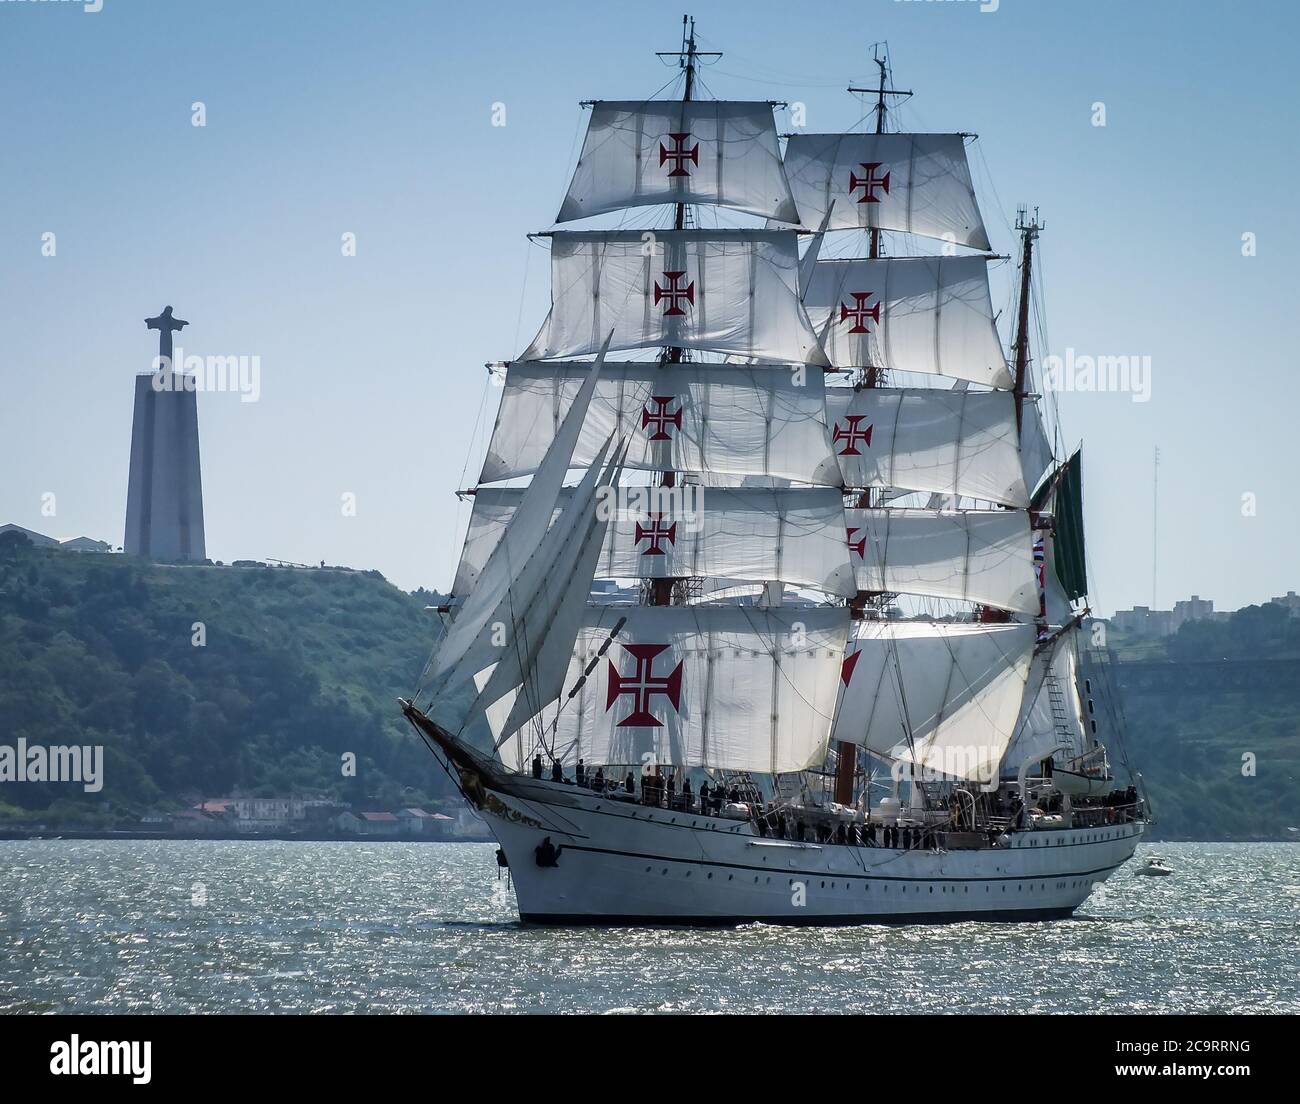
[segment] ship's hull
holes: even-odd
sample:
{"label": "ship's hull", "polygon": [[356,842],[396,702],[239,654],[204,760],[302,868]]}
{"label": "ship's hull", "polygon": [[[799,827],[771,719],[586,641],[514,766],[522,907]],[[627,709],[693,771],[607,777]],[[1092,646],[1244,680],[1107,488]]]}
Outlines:
{"label": "ship's hull", "polygon": [[[945,851],[793,843],[755,836],[749,824],[612,800],[575,786],[527,780],[509,784],[509,793],[490,788],[481,811],[500,843],[509,863],[522,920],[542,924],[832,924],[1034,920],[1069,917],[1097,885],[1132,856],[1146,825],[1139,822],[1087,828],[1012,833],[1007,846]],[[547,841],[560,850],[554,865],[539,865],[537,850]]]}
{"label": "ship's hull", "polygon": [[1013,832],[999,846],[932,850],[803,843],[761,837],[749,822],[652,807],[574,785],[540,780],[509,772],[460,743],[408,702],[403,711],[447,766],[500,843],[509,866],[522,920],[542,924],[593,924],[721,925],[757,922],[813,925],[1058,919],[1070,916],[1098,884],[1131,858],[1145,828],[1143,821]]}

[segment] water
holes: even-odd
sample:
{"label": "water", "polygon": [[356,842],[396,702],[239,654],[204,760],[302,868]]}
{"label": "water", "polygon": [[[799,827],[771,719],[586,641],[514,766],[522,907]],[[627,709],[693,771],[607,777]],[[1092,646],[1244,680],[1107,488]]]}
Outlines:
{"label": "water", "polygon": [[513,896],[497,878],[492,845],[163,841],[0,841],[0,1012],[726,1012],[1300,1012],[1300,846],[1281,844],[1166,844],[1139,849],[1165,856],[1177,870],[1172,878],[1138,877],[1131,863],[1097,891],[1073,921],[1043,923],[817,929],[751,925],[729,929],[538,929],[519,926]]}

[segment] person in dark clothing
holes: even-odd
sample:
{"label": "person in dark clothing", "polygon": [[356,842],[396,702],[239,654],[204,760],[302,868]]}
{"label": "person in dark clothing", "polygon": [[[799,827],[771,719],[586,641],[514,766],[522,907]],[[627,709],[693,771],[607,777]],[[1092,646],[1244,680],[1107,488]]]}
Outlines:
{"label": "person in dark clothing", "polygon": [[779,813],[777,820],[777,837],[783,840],[787,838],[787,822],[784,813]]}
{"label": "person in dark clothing", "polygon": [[756,821],[756,826],[760,837],[766,838],[768,831],[767,823],[765,818],[759,817]]}
{"label": "person in dark clothing", "polygon": [[564,782],[564,776],[562,767],[558,760],[553,760],[552,764],[551,777],[552,781],[557,782]]}
{"label": "person in dark clothing", "polygon": [[796,840],[800,842],[804,842],[806,838],[806,826],[803,820],[799,819],[796,823]]}
{"label": "person in dark clothing", "polygon": [[876,829],[874,823],[868,822],[865,831],[866,831],[865,842],[867,846],[872,847],[876,846]]}
{"label": "person in dark clothing", "polygon": [[629,772],[626,777],[624,784],[625,793],[631,794],[635,794],[635,779],[633,774]]}
{"label": "person in dark clothing", "polygon": [[540,752],[536,753],[532,762],[532,773],[534,779],[541,779],[543,775],[543,763]]}
{"label": "person in dark clothing", "polygon": [[603,767],[598,767],[593,780],[593,788],[599,792],[603,792],[605,788],[605,780]]}
{"label": "person in dark clothing", "polygon": [[737,787],[733,786],[728,795],[728,799],[733,803],[740,803],[740,793]]}
{"label": "person in dark clothing", "polygon": [[710,789],[707,781],[701,783],[699,794],[701,815],[709,815]]}
{"label": "person in dark clothing", "polygon": [[688,812],[692,811],[693,805],[693,796],[691,783],[689,777],[683,779],[682,788],[682,806],[683,810]]}
{"label": "person in dark clothing", "polygon": [[578,786],[586,787],[586,779],[584,761],[580,758],[577,763],[575,770],[576,782]]}
{"label": "person in dark clothing", "polygon": [[836,832],[836,839],[839,844],[847,844],[847,830],[845,825],[841,822],[838,826]]}

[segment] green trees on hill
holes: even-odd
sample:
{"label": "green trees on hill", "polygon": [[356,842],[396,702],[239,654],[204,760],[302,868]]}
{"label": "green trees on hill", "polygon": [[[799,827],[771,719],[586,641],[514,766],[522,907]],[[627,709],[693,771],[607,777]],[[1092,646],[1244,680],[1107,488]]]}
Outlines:
{"label": "green trees on hill", "polygon": [[[0,743],[101,744],[105,747],[104,791],[86,795],[76,784],[0,784],[0,801],[11,817],[25,810],[106,822],[192,798],[241,791],[256,795],[305,793],[379,805],[426,802],[449,792],[449,782],[397,712],[396,696],[410,693],[436,634],[437,622],[422,610],[429,596],[403,594],[374,572],[146,565],[129,559],[34,549],[11,540],[0,547]],[[342,756],[356,755],[356,777],[344,776]]]}
{"label": "green trees on hill", "polygon": [[[1146,642],[1139,651],[1121,640],[1111,641],[1122,662],[1117,669],[1128,726],[1127,742],[1136,768],[1141,771],[1155,804],[1158,837],[1181,839],[1292,839],[1289,827],[1300,826],[1300,679],[1300,618],[1290,617],[1287,608],[1273,603],[1241,609],[1221,620],[1188,622],[1166,641]],[[1186,666],[1174,679],[1125,683],[1124,659]]]}
{"label": "green trees on hill", "polygon": [[1246,607],[1221,620],[1201,620],[1184,623],[1168,642],[1167,649],[1168,658],[1176,660],[1291,658],[1300,656],[1300,618],[1292,617],[1284,606],[1274,603]]}

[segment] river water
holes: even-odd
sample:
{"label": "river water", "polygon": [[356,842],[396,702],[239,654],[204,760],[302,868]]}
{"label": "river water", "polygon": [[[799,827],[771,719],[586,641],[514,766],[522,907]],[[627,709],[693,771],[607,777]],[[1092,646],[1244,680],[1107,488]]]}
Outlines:
{"label": "river water", "polygon": [[[2,841],[0,845],[0,1012],[890,1012],[1300,1012],[1300,846],[1287,844],[1166,844],[1145,846],[1069,920],[1043,923],[792,929],[758,924],[726,929],[547,929],[522,926],[490,844],[191,841]],[[1138,862],[1158,852],[1177,870],[1171,878],[1137,877]]]}

